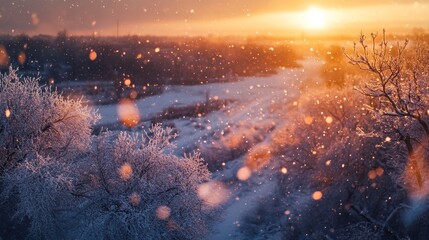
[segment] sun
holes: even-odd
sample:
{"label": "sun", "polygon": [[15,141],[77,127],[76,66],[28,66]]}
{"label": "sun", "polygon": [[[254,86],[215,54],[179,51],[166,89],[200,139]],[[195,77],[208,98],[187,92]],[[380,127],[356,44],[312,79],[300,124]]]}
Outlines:
{"label": "sun", "polygon": [[305,15],[304,26],[309,29],[321,29],[325,28],[326,24],[326,20],[325,13],[322,9],[315,7],[311,7],[306,10]]}

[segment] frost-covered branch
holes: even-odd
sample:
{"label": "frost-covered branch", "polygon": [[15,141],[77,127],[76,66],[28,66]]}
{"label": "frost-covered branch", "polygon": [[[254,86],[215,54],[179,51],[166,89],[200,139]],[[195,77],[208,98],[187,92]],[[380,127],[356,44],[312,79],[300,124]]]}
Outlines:
{"label": "frost-covered branch", "polygon": [[1,75],[0,84],[0,111],[5,114],[0,114],[0,187],[1,197],[17,203],[16,221],[28,218],[31,224],[29,237],[36,239],[70,238],[80,239],[201,239],[209,231],[211,222],[217,219],[219,212],[218,208],[206,206],[204,200],[199,198],[198,191],[200,185],[210,181],[210,174],[206,165],[197,153],[180,157],[173,155],[170,150],[175,147],[171,140],[176,137],[170,128],[165,129],[160,125],[156,125],[144,134],[136,134],[104,132],[97,136],[91,136],[93,124],[99,117],[93,110],[82,105],[81,101],[70,100],[49,89],[39,87],[37,79],[21,79],[16,75],[16,71],[11,68],[8,74]]}

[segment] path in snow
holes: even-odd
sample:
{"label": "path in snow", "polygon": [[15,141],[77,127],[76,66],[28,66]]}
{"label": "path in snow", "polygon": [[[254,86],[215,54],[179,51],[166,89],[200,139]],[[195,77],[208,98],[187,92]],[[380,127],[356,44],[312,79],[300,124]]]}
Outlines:
{"label": "path in snow", "polygon": [[[302,81],[312,80],[316,81],[320,79],[305,79],[306,76],[317,76],[320,65],[320,63],[314,60],[310,60],[303,63],[303,68],[299,71],[295,71],[295,74],[287,76],[279,76],[288,87],[286,88],[280,88],[276,85],[270,86],[271,94],[262,94],[254,98],[254,100],[249,102],[241,102],[245,105],[231,117],[234,121],[243,120],[254,122],[264,120],[272,120],[276,126],[284,125],[286,119],[284,118],[285,112],[279,115],[270,113],[269,109],[274,105],[283,109],[276,109],[281,112],[286,110],[285,106],[294,102],[299,96],[299,88]],[[231,194],[232,196],[229,201],[224,206],[225,213],[223,221],[215,226],[215,232],[208,238],[212,240],[241,239],[239,231],[239,224],[247,214],[255,209],[266,197],[271,195],[276,188],[276,181],[270,181],[270,176],[257,176],[258,180],[253,179],[246,187],[239,187]],[[266,141],[270,141],[269,136],[266,136]],[[259,144],[267,144],[265,141]],[[224,174],[227,176],[232,174]],[[239,199],[235,199],[238,195]]]}

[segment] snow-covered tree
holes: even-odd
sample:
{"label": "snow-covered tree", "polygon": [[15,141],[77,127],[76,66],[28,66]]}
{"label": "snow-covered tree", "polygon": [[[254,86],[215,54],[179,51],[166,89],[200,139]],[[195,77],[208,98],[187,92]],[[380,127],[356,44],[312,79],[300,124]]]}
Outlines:
{"label": "snow-covered tree", "polygon": [[67,159],[88,150],[90,145],[91,129],[93,125],[99,118],[90,108],[83,106],[81,101],[68,99],[47,87],[43,88],[39,87],[38,79],[28,78],[21,80],[14,69],[10,68],[9,73],[0,75],[0,176],[4,172],[15,167],[24,161],[30,159],[36,159],[38,154],[44,157],[52,157],[56,159]]}
{"label": "snow-covered tree", "polygon": [[[0,88],[0,107],[4,113],[0,115],[0,157],[1,163],[0,188],[2,199],[16,211],[13,219],[5,224],[14,224],[18,221],[29,222],[28,230],[30,239],[201,239],[208,231],[210,222],[217,219],[219,210],[209,206],[198,196],[200,185],[210,180],[210,174],[202,160],[197,153],[180,157],[173,155],[171,150],[174,146],[169,141],[174,137],[170,129],[163,129],[160,125],[156,125],[146,134],[136,134],[104,132],[97,136],[91,136],[92,125],[98,118],[97,114],[79,101],[70,100],[47,88],[40,88],[36,79],[25,79],[21,81],[14,70],[10,69],[9,74],[1,75]],[[11,209],[0,208],[2,213],[8,213]]]}
{"label": "snow-covered tree", "polygon": [[[7,222],[3,223],[5,228],[10,226],[7,224],[16,225],[21,224],[20,228],[27,233],[29,239],[55,239],[59,236],[63,238],[61,229],[62,227],[59,217],[64,207],[64,203],[68,203],[71,196],[67,190],[70,189],[70,178],[68,177],[73,169],[69,169],[69,164],[63,161],[58,161],[52,158],[37,155],[35,158],[25,160],[18,164],[15,168],[5,172],[1,179],[3,184],[2,197],[5,201],[0,209],[2,213],[12,216]],[[16,208],[16,212],[10,213]]]}
{"label": "snow-covered tree", "polygon": [[77,229],[80,239],[200,239],[206,235],[210,221],[216,218],[218,210],[205,207],[204,201],[198,197],[198,187],[211,178],[206,166],[197,154],[180,158],[169,153],[171,133],[171,129],[164,130],[156,124],[146,136],[123,133],[116,134],[108,133],[102,134],[95,140],[92,152],[77,165],[81,166],[74,179],[74,189],[71,193],[78,198],[76,206],[70,209],[72,214],[79,225]]}
{"label": "snow-covered tree", "polygon": [[54,208],[60,195],[63,185],[67,182],[65,178],[70,171],[68,167],[73,159],[89,150],[91,145],[91,138],[92,126],[99,117],[94,111],[83,105],[81,101],[68,99],[47,87],[40,87],[38,79],[30,78],[20,79],[15,69],[10,68],[9,72],[0,76],[0,189],[3,199],[8,199],[8,204],[1,208],[2,214],[10,213],[7,206],[18,209],[14,216],[22,220],[28,217],[31,221],[31,236],[38,238],[41,234],[48,235],[55,229],[55,218],[52,217]]}
{"label": "snow-covered tree", "polygon": [[[373,125],[377,128],[374,133],[379,136],[384,136],[386,140],[382,145],[386,150],[385,154],[392,159],[385,164],[400,173],[395,180],[398,189],[405,187],[405,192],[412,205],[408,206],[406,201],[402,199],[406,203],[395,208],[405,212],[404,216],[413,216],[404,218],[404,222],[411,238],[419,239],[427,236],[425,223],[429,217],[427,202],[429,197],[427,176],[429,175],[429,97],[429,49],[427,37],[418,36],[413,43],[407,40],[402,43],[389,43],[383,30],[382,39],[373,33],[368,43],[366,38],[362,33],[359,40],[355,45],[352,53],[345,53],[351,64],[357,66],[364,73],[355,89],[371,101],[365,107],[371,112]],[[387,215],[397,214],[398,211],[393,211]]]}
{"label": "snow-covered tree", "polygon": [[387,41],[384,30],[380,42],[376,33],[371,34],[369,46],[364,35],[360,36],[359,43],[355,43],[354,52],[346,55],[350,62],[369,74],[368,79],[356,87],[360,93],[372,99],[372,104],[366,107],[372,111],[375,121],[385,125],[385,130],[389,129],[392,138],[403,142],[407,148],[409,161],[415,180],[409,183],[417,189],[425,186],[427,172],[424,159],[428,157],[427,151],[420,151],[428,148],[429,144],[429,59],[429,53],[427,43],[421,41],[414,44],[408,53],[406,49],[409,44],[408,39],[402,44],[392,44]]}

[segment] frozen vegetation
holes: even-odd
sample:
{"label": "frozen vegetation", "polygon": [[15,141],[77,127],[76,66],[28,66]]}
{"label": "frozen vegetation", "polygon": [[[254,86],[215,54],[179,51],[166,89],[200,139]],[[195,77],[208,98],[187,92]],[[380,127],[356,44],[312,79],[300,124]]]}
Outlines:
{"label": "frozen vegetation", "polygon": [[[8,203],[1,213],[13,217],[2,222],[12,226],[13,221],[29,221],[28,237],[34,239],[56,239],[60,238],[83,239],[139,239],[143,237],[149,239],[199,239],[206,235],[211,222],[218,218],[218,210],[212,206],[205,192],[211,191],[210,173],[198,154],[190,154],[180,157],[170,154],[174,146],[171,141],[174,136],[169,128],[163,129],[159,124],[140,134],[103,132],[96,136],[91,136],[91,129],[100,116],[92,110],[83,106],[81,102],[67,99],[48,88],[41,89],[35,79],[20,80],[12,68],[9,74],[1,75],[0,91],[0,100],[3,111],[1,122],[1,166],[2,200]],[[20,238],[20,233],[12,233],[5,237]],[[9,209],[18,209],[11,213]]]}

